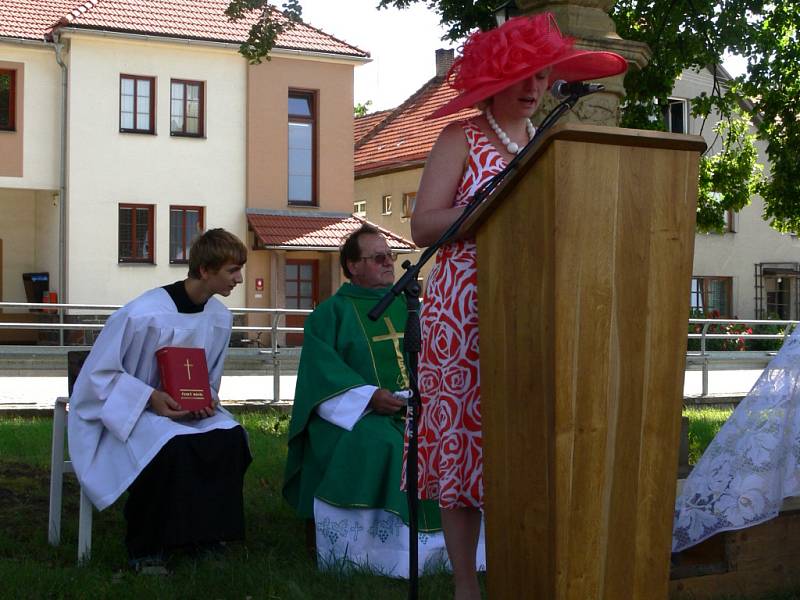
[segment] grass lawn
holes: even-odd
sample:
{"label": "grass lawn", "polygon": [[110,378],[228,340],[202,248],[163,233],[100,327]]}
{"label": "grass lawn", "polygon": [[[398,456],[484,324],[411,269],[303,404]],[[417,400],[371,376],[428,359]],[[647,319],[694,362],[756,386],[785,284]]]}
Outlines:
{"label": "grass lawn", "polygon": [[688,417],[689,459],[689,464],[695,464],[716,434],[731,414],[734,409],[727,408],[705,407],[699,406],[683,408],[683,416]]}
{"label": "grass lawn", "polygon": [[[61,546],[54,548],[47,544],[51,419],[0,418],[0,598],[235,598],[294,599],[339,598],[344,599],[407,598],[407,582],[366,574],[319,573],[304,549],[305,527],[280,495],[286,451],[287,417],[274,413],[242,414],[241,419],[249,433],[254,459],[245,479],[246,543],[233,545],[223,560],[202,560],[180,556],[170,562],[171,576],[136,575],[128,569],[123,539],[125,526],[122,511],[124,497],[104,511],[94,515],[91,563],[80,568],[76,565],[79,488],[73,475],[65,476]],[[433,599],[452,597],[450,574],[438,573],[420,579],[420,598]]]}
{"label": "grass lawn", "polygon": [[[234,545],[222,560],[202,560],[179,556],[170,563],[172,573],[166,577],[137,575],[128,569],[124,543],[123,498],[104,512],[94,512],[92,558],[88,566],[76,566],[79,488],[73,476],[65,476],[61,546],[54,548],[47,543],[51,419],[0,418],[0,598],[140,598],[309,599],[326,598],[349,599],[399,599],[407,597],[407,582],[366,574],[319,573],[304,549],[304,525],[284,502],[280,494],[286,450],[287,416],[266,412],[241,415],[241,420],[249,432],[254,459],[245,480],[246,543]],[[690,410],[690,440],[698,456],[725,418],[710,409]],[[420,598],[435,600],[453,598],[450,574],[438,573],[420,578]],[[768,595],[762,600],[790,600],[800,598],[800,592]],[[726,598],[726,600],[756,600],[752,598]]]}

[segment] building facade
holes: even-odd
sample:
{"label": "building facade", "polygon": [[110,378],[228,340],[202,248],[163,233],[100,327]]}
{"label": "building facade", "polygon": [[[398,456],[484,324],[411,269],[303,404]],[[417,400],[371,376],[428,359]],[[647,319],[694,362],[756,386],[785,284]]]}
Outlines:
{"label": "building facade", "polygon": [[[186,277],[188,247],[201,230],[222,226],[241,237],[250,248],[244,283],[226,301],[230,306],[310,308],[338,287],[340,277],[335,258],[342,237],[364,222],[352,216],[353,176],[353,68],[369,60],[369,54],[303,23],[282,33],[268,61],[251,65],[237,52],[256,16],[232,24],[224,14],[227,0],[182,0],[179,12],[170,1],[91,0],[87,2],[24,0],[3,7],[0,17],[0,301],[38,301],[41,289],[58,290],[60,302],[120,305],[144,290]],[[394,248],[407,252],[413,246],[398,236],[390,235]]]}
{"label": "building facade", "polygon": [[[698,233],[695,239],[691,305],[696,312],[717,313],[722,317],[800,319],[800,243],[796,235],[779,233],[763,219],[764,204],[760,196],[754,195],[750,204],[738,213],[731,213],[726,216],[727,226],[723,233]],[[702,119],[690,116],[689,100],[703,92],[711,95],[714,83],[714,77],[710,68],[697,71],[685,71],[676,83],[666,117],[668,126],[672,131],[704,136],[709,146],[708,154],[713,154],[721,150],[721,143],[714,132],[714,126],[720,117],[710,118],[704,123]],[[764,141],[757,141],[758,161],[765,165],[764,176],[769,177],[769,165]],[[719,67],[718,76],[724,82],[729,76]]]}

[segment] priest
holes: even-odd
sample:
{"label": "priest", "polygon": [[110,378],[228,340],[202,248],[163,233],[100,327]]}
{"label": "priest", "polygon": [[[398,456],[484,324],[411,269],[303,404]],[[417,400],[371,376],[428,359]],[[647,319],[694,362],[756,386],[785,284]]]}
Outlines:
{"label": "priest", "polygon": [[[320,304],[306,320],[290,428],[283,495],[301,517],[314,520],[317,561],[321,568],[361,565],[390,576],[408,577],[408,514],[406,493],[401,490],[405,402],[399,393],[409,387],[408,373],[401,345],[406,318],[404,301],[397,299],[376,323],[367,318],[367,313],[394,282],[394,256],[384,236],[374,227],[366,224],[349,236],[340,252],[341,268],[350,281],[342,285],[335,295]],[[443,538],[440,532],[439,509],[435,502],[423,501],[419,508],[420,567],[446,562]]]}
{"label": "priest", "polygon": [[[213,229],[198,237],[191,247],[187,279],[143,293],[110,316],[79,374],[69,401],[68,437],[70,454],[79,482],[99,511],[115,502],[126,489],[129,493],[123,512],[127,523],[126,544],[132,568],[164,570],[169,553],[181,547],[192,551],[217,547],[226,541],[244,538],[242,484],[251,457],[244,430],[219,403],[219,388],[232,325],[232,314],[214,295],[228,296],[241,280],[247,249],[237,237],[222,229]],[[183,411],[176,400],[161,390],[155,351],[168,346],[198,347],[205,351],[213,405],[195,412]]]}

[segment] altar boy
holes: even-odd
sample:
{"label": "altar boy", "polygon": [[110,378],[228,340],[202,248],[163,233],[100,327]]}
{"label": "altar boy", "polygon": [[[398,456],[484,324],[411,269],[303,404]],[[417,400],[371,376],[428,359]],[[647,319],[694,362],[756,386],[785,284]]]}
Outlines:
{"label": "altar boy", "polygon": [[[76,381],[69,403],[69,451],[78,479],[94,505],[101,511],[116,501],[125,490],[129,492],[124,511],[127,524],[126,545],[133,568],[162,566],[170,551],[177,548],[202,548],[244,537],[242,483],[251,458],[244,430],[220,404],[218,393],[232,325],[232,314],[214,295],[228,296],[242,280],[242,268],[246,260],[247,249],[237,237],[222,229],[213,229],[198,237],[190,249],[188,278],[144,293],[111,315],[94,345]],[[161,390],[155,351],[167,346],[199,347],[205,350],[213,402],[211,406],[196,412],[183,411],[175,400]]]}

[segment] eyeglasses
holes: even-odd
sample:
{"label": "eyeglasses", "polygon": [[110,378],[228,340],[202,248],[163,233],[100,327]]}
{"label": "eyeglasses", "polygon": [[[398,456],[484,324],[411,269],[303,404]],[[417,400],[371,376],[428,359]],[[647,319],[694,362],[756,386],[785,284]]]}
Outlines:
{"label": "eyeglasses", "polygon": [[372,260],[375,264],[380,265],[384,264],[387,258],[394,262],[397,260],[397,253],[393,252],[387,253],[377,253],[373,255],[360,257],[359,260]]}

